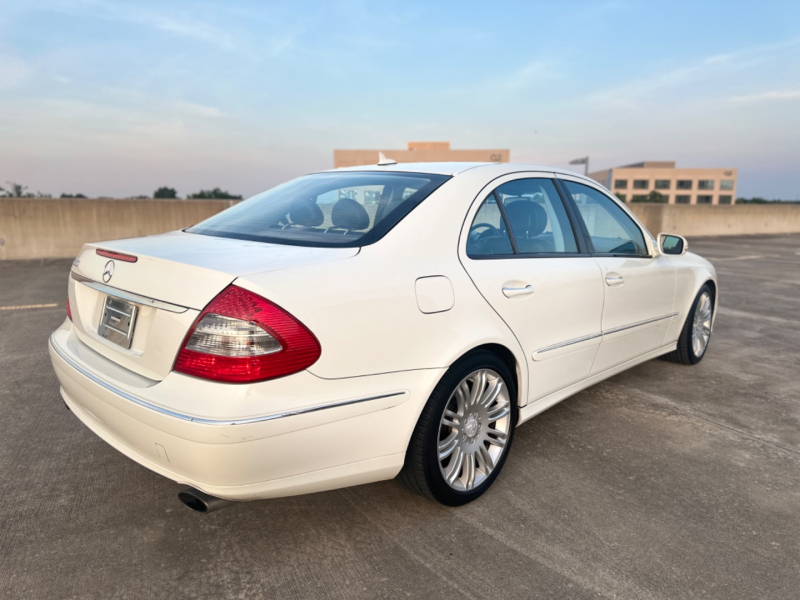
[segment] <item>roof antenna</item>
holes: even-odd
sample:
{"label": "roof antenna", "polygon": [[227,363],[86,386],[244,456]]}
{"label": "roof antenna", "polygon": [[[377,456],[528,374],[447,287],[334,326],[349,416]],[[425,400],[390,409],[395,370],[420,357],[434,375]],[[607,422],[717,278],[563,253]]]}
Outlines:
{"label": "roof antenna", "polygon": [[385,166],[398,164],[396,160],[386,158],[382,152],[379,152],[379,159],[378,166]]}

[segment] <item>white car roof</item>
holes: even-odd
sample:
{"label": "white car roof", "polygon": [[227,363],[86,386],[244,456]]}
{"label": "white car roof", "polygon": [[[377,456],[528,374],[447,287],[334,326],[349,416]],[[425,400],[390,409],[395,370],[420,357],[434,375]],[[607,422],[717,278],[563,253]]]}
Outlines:
{"label": "white car roof", "polygon": [[551,173],[557,173],[579,177],[583,179],[588,179],[582,174],[564,169],[541,165],[522,163],[465,162],[420,162],[418,163],[400,163],[388,165],[367,165],[334,169],[329,171],[370,171],[427,173],[449,175],[455,175],[468,170],[484,167],[492,167],[496,169],[505,167],[504,171],[511,173],[521,171],[539,171]]}

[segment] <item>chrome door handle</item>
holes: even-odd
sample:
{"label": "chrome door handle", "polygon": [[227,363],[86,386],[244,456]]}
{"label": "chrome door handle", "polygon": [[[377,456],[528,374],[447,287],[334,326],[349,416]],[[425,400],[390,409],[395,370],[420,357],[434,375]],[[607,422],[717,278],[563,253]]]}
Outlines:
{"label": "chrome door handle", "polygon": [[610,274],[605,277],[606,284],[609,286],[616,286],[624,284],[624,279],[621,275],[615,274]]}
{"label": "chrome door handle", "polygon": [[523,287],[503,287],[502,291],[505,296],[510,298],[516,296],[532,294],[534,291],[531,285],[527,285]]}

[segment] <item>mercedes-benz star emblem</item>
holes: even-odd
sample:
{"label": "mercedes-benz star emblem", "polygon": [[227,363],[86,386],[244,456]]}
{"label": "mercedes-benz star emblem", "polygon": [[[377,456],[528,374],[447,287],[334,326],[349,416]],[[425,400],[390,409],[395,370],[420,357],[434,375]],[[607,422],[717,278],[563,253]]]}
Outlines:
{"label": "mercedes-benz star emblem", "polygon": [[113,276],[115,268],[115,264],[113,260],[109,260],[106,264],[103,271],[102,278],[105,283],[109,282]]}

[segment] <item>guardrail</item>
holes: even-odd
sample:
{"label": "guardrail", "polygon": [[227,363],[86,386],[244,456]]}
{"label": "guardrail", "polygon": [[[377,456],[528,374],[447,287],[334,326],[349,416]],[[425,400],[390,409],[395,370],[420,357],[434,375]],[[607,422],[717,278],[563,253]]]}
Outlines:
{"label": "guardrail", "polygon": [[[151,235],[184,228],[201,221],[235,204],[236,200],[141,200],[0,198],[0,260],[46,258],[70,258],[76,256],[83,243]],[[631,202],[630,207],[654,236],[663,231],[676,233],[689,237],[758,234],[800,233],[800,205],[738,205],[726,206],[704,205],[674,205]]]}

